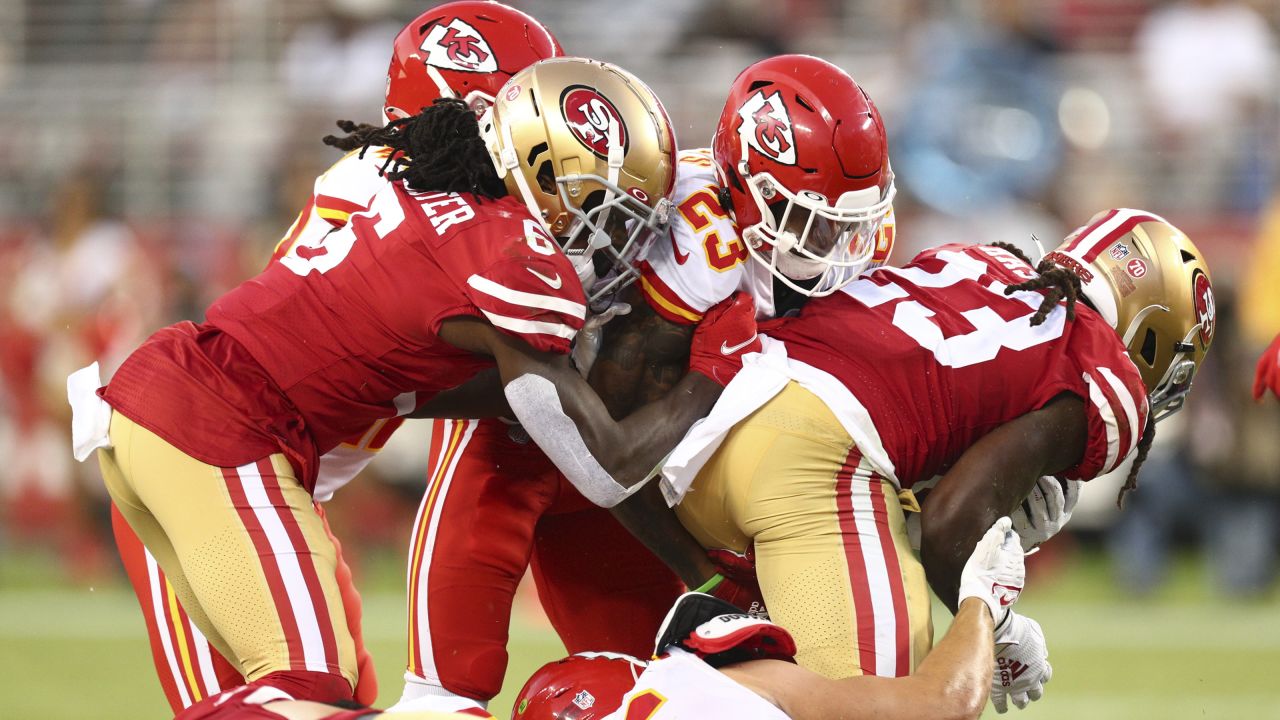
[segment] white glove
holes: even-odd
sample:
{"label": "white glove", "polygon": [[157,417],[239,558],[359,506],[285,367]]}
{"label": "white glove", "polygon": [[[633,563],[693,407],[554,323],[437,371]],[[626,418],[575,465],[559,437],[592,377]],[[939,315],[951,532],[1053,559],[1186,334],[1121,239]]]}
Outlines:
{"label": "white glove", "polygon": [[1040,626],[1035,620],[1009,611],[1005,621],[995,629],[996,663],[992,684],[991,701],[998,713],[1006,713],[1009,698],[1018,709],[1025,708],[1030,702],[1040,699],[1043,693],[1043,685],[1051,679],[1052,673],[1044,635]]}
{"label": "white glove", "polygon": [[1017,534],[1012,531],[1010,518],[1004,517],[998,520],[978,542],[962,572],[958,596],[958,603],[969,597],[976,597],[988,605],[995,623],[998,627],[1010,612],[1009,607],[1014,604],[1023,588],[1025,576],[1024,554]]}
{"label": "white glove", "polygon": [[1077,503],[1082,482],[1077,480],[1065,480],[1065,488],[1055,477],[1040,477],[1026,498],[1010,515],[1014,529],[1020,537],[1023,549],[1029,551],[1046,541],[1058,532],[1067,524]]}

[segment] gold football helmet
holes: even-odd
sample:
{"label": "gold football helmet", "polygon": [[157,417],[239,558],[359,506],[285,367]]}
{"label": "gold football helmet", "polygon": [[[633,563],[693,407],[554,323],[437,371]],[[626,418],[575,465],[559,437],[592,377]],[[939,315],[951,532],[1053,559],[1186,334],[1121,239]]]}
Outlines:
{"label": "gold football helmet", "polygon": [[1059,247],[1045,257],[1079,275],[1084,296],[1121,337],[1148,390],[1151,417],[1157,421],[1179,410],[1212,340],[1215,328],[1215,304],[1207,263],[1188,237],[1162,217],[1142,210],[1112,209],[1094,216],[1089,223],[1073,232]]}
{"label": "gold football helmet", "polygon": [[[616,291],[638,277],[633,261],[657,233],[666,230],[675,178],[676,144],[671,124],[658,98],[643,82],[615,65],[581,58],[557,58],[539,62],[515,74],[499,92],[494,105],[480,120],[481,131],[498,172],[512,194],[524,200],[530,211],[543,221],[577,268],[590,301]],[[602,256],[613,264],[598,262]]]}

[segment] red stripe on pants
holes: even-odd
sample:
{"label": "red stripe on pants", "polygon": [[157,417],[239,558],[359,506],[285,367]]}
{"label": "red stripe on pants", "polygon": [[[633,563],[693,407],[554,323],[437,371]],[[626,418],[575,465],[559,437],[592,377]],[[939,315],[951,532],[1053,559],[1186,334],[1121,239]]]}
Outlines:
{"label": "red stripe on pants", "polygon": [[873,608],[860,538],[854,515],[851,484],[856,470],[862,458],[858,449],[853,447],[836,477],[836,499],[838,520],[841,531],[855,607],[859,664],[863,674],[876,675],[876,620]]}
{"label": "red stripe on pants", "polygon": [[283,526],[291,546],[294,550],[311,603],[323,645],[324,661],[331,672],[340,673],[336,634],[311,553],[311,549],[292,511],[286,502],[274,469],[269,459],[258,460],[257,465],[267,496]]}
{"label": "red stripe on pants", "polygon": [[905,589],[899,579],[903,576],[893,536],[889,527],[883,480],[873,473],[869,481],[871,498],[891,592],[895,618],[895,628],[896,658],[895,675],[900,678],[910,674],[910,647],[911,643],[909,618],[906,604]]}
{"label": "red stripe on pants", "polygon": [[268,538],[246,496],[237,468],[222,468],[228,491],[233,505],[258,554],[285,638],[289,654],[289,669],[306,671],[306,664],[298,621],[294,614],[287,590]]}

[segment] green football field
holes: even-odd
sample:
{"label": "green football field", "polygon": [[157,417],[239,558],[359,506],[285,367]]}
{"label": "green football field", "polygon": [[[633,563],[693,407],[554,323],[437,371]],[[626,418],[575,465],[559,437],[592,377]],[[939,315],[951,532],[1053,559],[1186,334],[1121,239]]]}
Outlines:
{"label": "green football field", "polygon": [[[1223,718],[1234,720],[1280,717],[1280,603],[1274,598],[1246,603],[1218,601],[1205,587],[1206,581],[1189,561],[1180,566],[1172,583],[1155,598],[1141,601],[1126,600],[1108,584],[1106,569],[1098,558],[1085,558],[1049,579],[1035,577],[1019,608],[1042,622],[1049,639],[1054,676],[1043,700],[1024,711],[1011,710],[1009,718],[1105,720]],[[155,682],[140,618],[131,594],[121,586],[91,588],[14,578],[13,562],[0,575],[0,717],[24,720],[167,718],[166,707]],[[391,582],[383,582],[365,597],[365,633],[378,664],[384,707],[398,696],[402,665],[403,601]],[[517,608],[506,689],[491,708],[500,719],[508,716],[514,693],[534,667],[561,654],[561,646],[532,608]]]}

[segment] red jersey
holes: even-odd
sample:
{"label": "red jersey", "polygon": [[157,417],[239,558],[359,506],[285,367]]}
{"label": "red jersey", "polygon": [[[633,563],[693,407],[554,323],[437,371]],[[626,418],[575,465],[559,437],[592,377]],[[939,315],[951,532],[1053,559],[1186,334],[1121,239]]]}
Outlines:
{"label": "red jersey", "polygon": [[1148,416],[1147,397],[1141,378],[1115,331],[1093,310],[1077,303],[1075,320],[1068,323],[1063,303],[1053,310],[1043,324],[1034,327],[1028,322],[1043,299],[1042,293],[1022,291],[1006,296],[1003,289],[1035,276],[1031,267],[1008,252],[991,246],[947,245],[924,252],[903,268],[881,268],[830,296],[811,300],[799,316],[769,334],[785,343],[788,357],[827,372],[845,386],[867,410],[903,489],[944,472],[971,446],[991,429],[1041,407],[1062,392],[1075,394],[1087,403],[1088,440],[1082,461],[1062,474],[1072,479],[1089,479],[1113,470],[1136,448]]}
{"label": "red jersey", "polygon": [[353,215],[349,223],[311,242],[295,244],[278,262],[217,300],[208,311],[205,325],[183,323],[160,331],[131,356],[101,393],[112,406],[200,461],[219,466],[237,466],[283,450],[295,464],[306,488],[314,486],[316,458],[380,419],[406,414],[435,393],[459,385],[493,361],[458,349],[437,337],[442,320],[462,315],[479,317],[541,351],[566,353],[586,314],[583,290],[572,267],[543,228],[516,199],[481,201],[467,194],[409,192],[401,183],[387,183],[374,197],[369,209]]}

